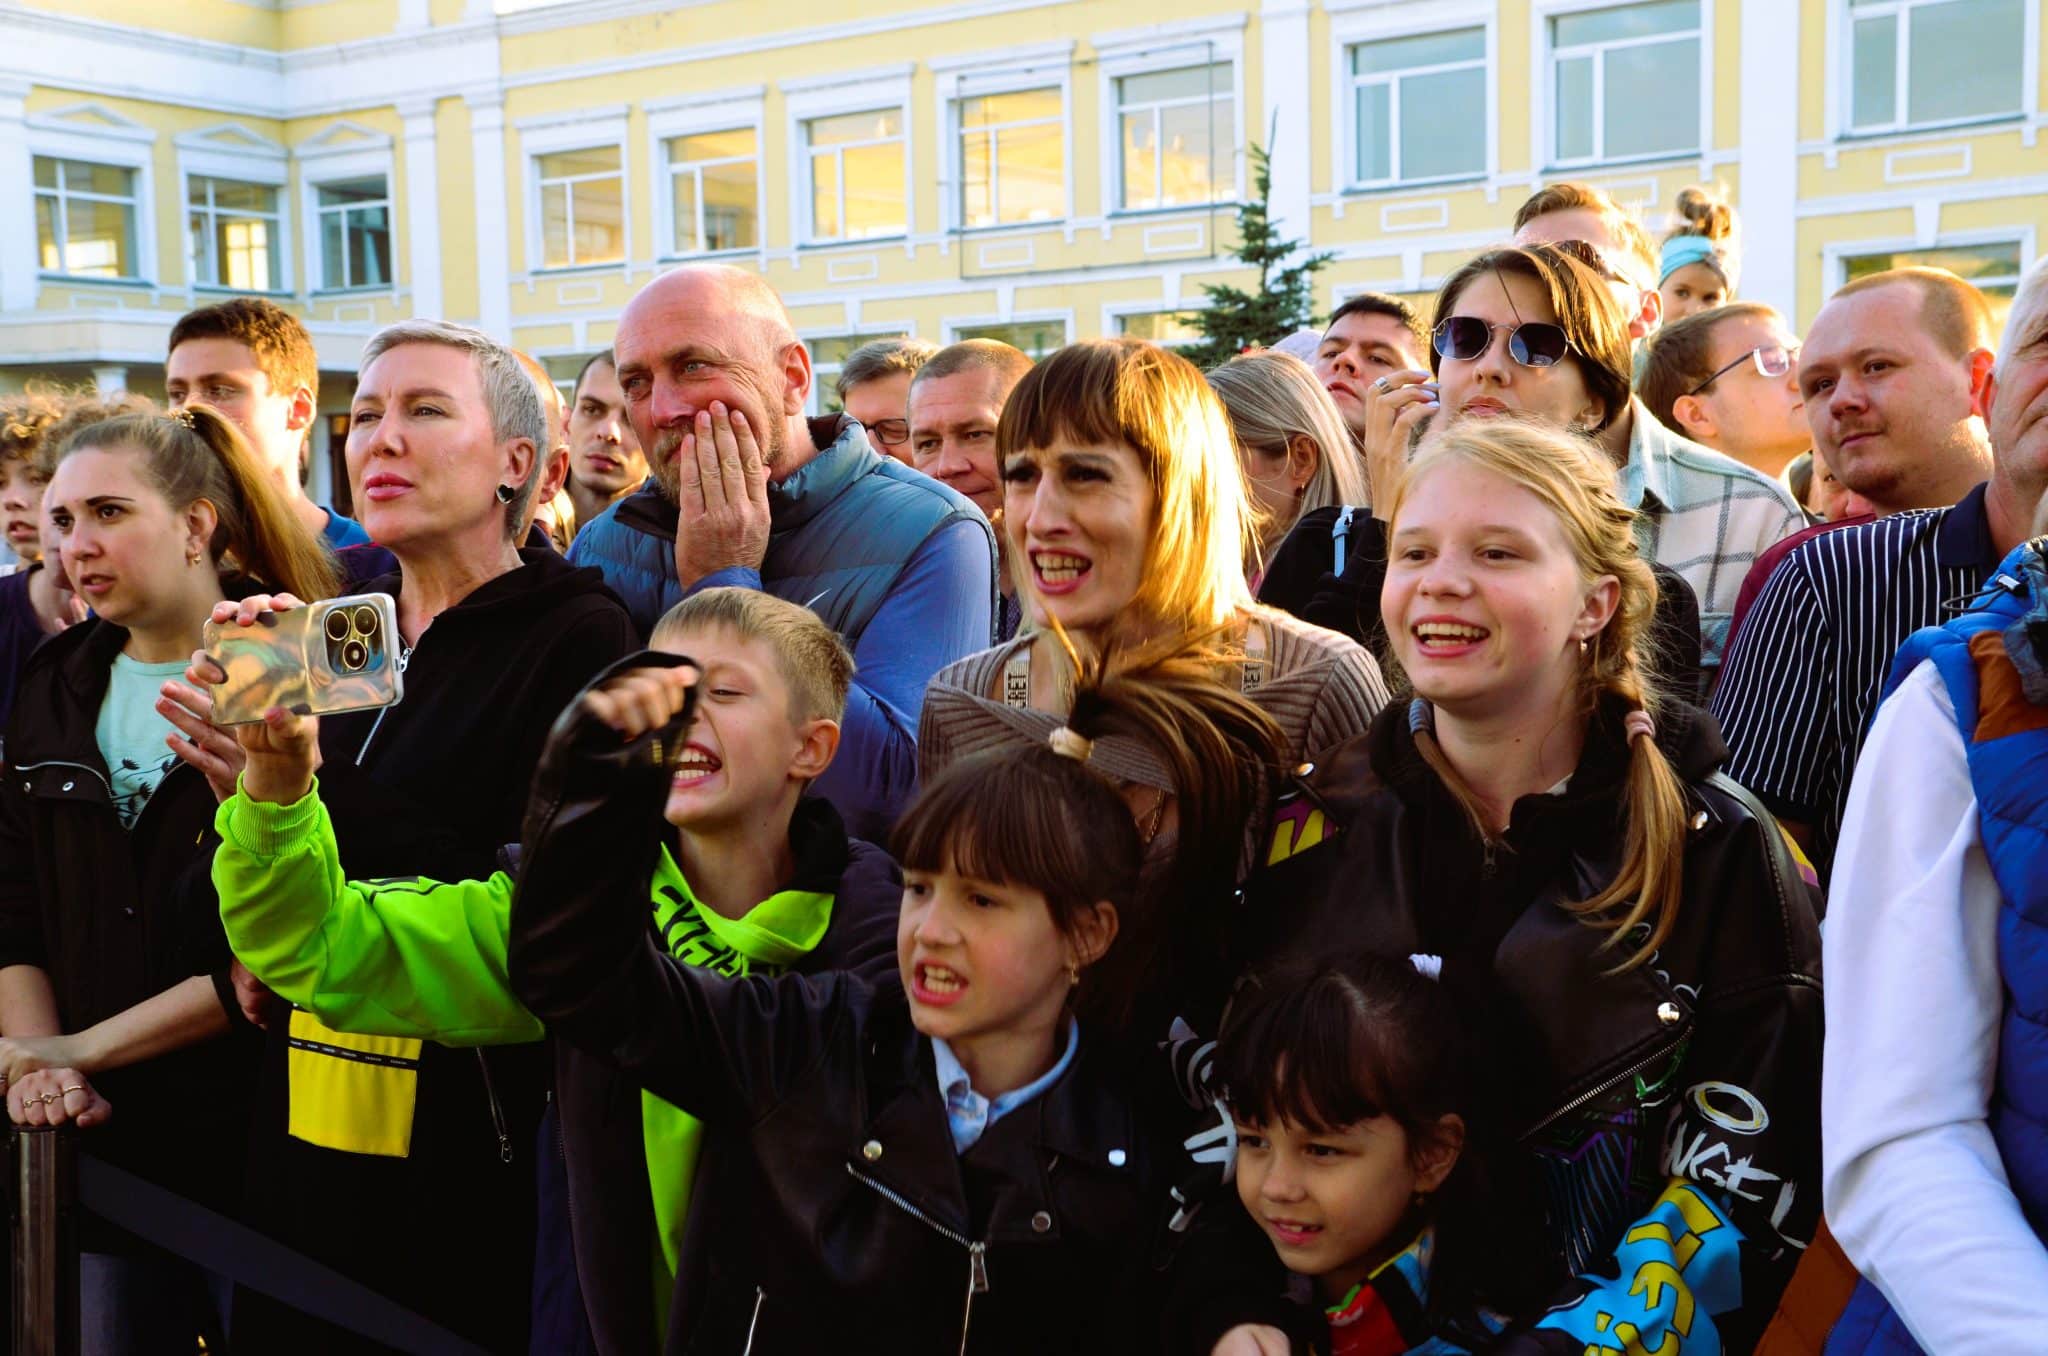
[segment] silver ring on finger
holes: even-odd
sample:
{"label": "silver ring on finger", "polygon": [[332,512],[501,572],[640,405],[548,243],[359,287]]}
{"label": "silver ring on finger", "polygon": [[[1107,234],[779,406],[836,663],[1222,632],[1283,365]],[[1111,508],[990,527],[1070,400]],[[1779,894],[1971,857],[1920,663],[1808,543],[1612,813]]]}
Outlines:
{"label": "silver ring on finger", "polygon": [[1391,389],[1389,379],[1383,376],[1375,380],[1373,384],[1374,389],[1379,393],[1384,395]]}

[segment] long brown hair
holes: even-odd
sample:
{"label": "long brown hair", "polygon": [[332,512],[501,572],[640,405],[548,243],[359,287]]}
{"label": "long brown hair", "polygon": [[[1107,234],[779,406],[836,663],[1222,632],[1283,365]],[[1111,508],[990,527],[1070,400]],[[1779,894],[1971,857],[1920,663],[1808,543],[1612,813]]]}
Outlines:
{"label": "long brown hair", "polygon": [[86,425],[71,433],[56,455],[57,462],[83,449],[135,451],[140,457],[148,480],[176,512],[204,499],[216,512],[217,524],[207,549],[217,569],[226,560],[238,571],[276,591],[289,592],[308,602],[334,596],[339,585],[335,561],[322,542],[299,522],[285,496],[235,424],[210,406],[190,403],[174,416],[145,413],[126,414]]}
{"label": "long brown hair", "polygon": [[[1397,487],[1388,511],[1390,539],[1405,499],[1422,478],[1439,466],[1461,462],[1487,471],[1533,493],[1554,514],[1585,580],[1613,576],[1619,583],[1619,604],[1606,626],[1589,638],[1579,675],[1580,718],[1594,720],[1602,696],[1617,697],[1626,708],[1657,716],[1662,702],[1655,684],[1650,627],[1657,597],[1657,581],[1634,536],[1635,513],[1614,493],[1612,463],[1588,441],[1533,421],[1500,418],[1459,423],[1428,443]],[[1625,795],[1625,844],[1621,869],[1604,890],[1568,908],[1589,924],[1610,931],[1602,949],[1616,947],[1645,925],[1648,936],[1616,969],[1625,970],[1643,964],[1671,932],[1680,903],[1687,809],[1684,787],[1652,734],[1631,733]],[[1450,764],[1430,731],[1417,731],[1417,748],[1487,841],[1496,839],[1469,785]]]}

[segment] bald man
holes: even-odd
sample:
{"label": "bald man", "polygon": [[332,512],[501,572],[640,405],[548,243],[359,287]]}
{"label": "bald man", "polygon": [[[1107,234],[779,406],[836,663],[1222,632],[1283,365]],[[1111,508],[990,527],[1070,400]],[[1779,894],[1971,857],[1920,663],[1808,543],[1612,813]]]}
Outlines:
{"label": "bald man", "polygon": [[796,336],[778,294],[758,276],[728,265],[675,268],[642,288],[623,312],[613,347],[629,419],[648,458],[651,481],[582,528],[569,554],[572,562],[597,566],[623,599],[644,637],[667,609],[705,587],[757,588],[810,607],[841,633],[857,663],[838,756],[815,789],[834,803],[854,836],[881,840],[916,786],[915,736],[925,685],[939,668],[988,645],[997,595],[994,533],[972,501],[872,449],[858,422],[846,416],[804,417],[813,379],[810,355]]}

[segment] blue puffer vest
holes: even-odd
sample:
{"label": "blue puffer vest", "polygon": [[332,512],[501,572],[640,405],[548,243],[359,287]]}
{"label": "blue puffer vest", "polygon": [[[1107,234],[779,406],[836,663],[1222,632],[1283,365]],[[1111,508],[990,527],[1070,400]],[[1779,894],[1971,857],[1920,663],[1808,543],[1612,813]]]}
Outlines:
{"label": "blue puffer vest", "polygon": [[[764,591],[811,608],[853,647],[901,571],[922,544],[944,526],[964,518],[980,524],[989,545],[991,610],[995,594],[995,545],[992,531],[974,504],[955,491],[872,450],[859,424],[840,415],[809,421],[813,439],[824,451],[787,478],[769,485],[772,531],[761,573]],[[579,531],[568,555],[572,563],[599,567],[610,587],[621,596],[643,639],[666,611],[684,598],[673,563],[678,512],[652,484],[613,505]]]}
{"label": "blue puffer vest", "polygon": [[[1921,630],[1905,641],[1886,685],[1886,696],[1923,661],[1934,663],[1954,706],[1978,803],[1980,839],[2001,894],[1997,952],[2006,995],[1989,1123],[2013,1191],[2033,1228],[2048,1242],[2048,568],[2045,538],[2023,545],[2006,558],[1969,613],[1942,626]],[[1875,1286],[1863,1279],[1829,1337],[1828,1356],[1846,1353],[1917,1353],[1921,1350]]]}

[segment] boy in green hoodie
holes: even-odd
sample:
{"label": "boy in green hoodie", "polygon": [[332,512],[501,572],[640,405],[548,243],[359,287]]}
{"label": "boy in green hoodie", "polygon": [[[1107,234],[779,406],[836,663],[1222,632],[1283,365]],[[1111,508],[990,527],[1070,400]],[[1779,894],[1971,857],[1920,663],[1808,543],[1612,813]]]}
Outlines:
{"label": "boy in green hoodie", "polygon": [[[831,805],[802,792],[833,760],[853,662],[839,638],[810,611],[758,591],[718,587],[673,607],[652,634],[653,651],[624,661],[614,669],[688,659],[700,669],[698,709],[672,762],[664,832],[618,849],[649,856],[651,925],[677,959],[732,975],[853,970],[875,978],[893,976],[900,883],[886,853],[849,838]],[[394,1107],[409,1122],[406,1047],[423,1039],[456,1046],[535,1042],[546,1033],[512,995],[505,969],[513,875],[458,882],[345,880],[314,775],[316,722],[273,710],[262,724],[236,728],[248,760],[236,794],[220,806],[214,876],[228,938],[237,956],[262,983],[333,1030],[367,1038],[361,1087],[335,1088],[335,1098]],[[566,1047],[558,1053],[558,1105],[567,1161],[568,1214],[589,1316],[601,1350],[652,1349],[663,1333],[703,1138],[698,1121],[638,1089],[640,1144],[618,1144],[620,1087]],[[222,605],[216,619],[252,624],[269,599]],[[318,1141],[316,1113],[291,1130]],[[655,1281],[652,1306],[644,1290],[650,1264]],[[535,1341],[550,1321],[537,1311]]]}

